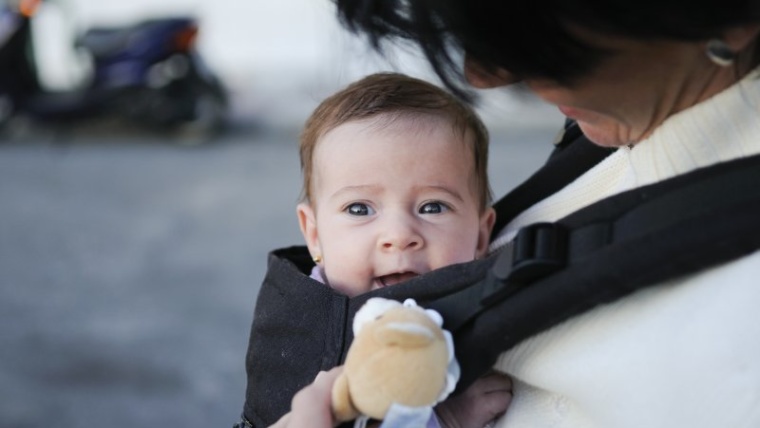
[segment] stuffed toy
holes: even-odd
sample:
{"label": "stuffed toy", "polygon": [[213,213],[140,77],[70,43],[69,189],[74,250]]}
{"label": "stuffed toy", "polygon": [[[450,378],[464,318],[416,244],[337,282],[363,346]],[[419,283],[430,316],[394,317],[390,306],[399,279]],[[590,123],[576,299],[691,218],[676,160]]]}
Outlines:
{"label": "stuffed toy", "polygon": [[[410,420],[423,420],[421,427],[431,415],[433,406],[447,397],[454,389],[459,376],[459,367],[454,356],[453,343],[450,333],[442,329],[442,317],[436,311],[419,307],[414,300],[408,299],[403,303],[382,298],[370,298],[356,314],[353,325],[355,339],[348,351],[343,372],[335,383],[332,392],[332,407],[337,420],[342,422],[358,418],[357,422],[363,419],[365,425],[367,419],[385,420],[382,426],[411,426]],[[385,423],[394,418],[396,423]]]}

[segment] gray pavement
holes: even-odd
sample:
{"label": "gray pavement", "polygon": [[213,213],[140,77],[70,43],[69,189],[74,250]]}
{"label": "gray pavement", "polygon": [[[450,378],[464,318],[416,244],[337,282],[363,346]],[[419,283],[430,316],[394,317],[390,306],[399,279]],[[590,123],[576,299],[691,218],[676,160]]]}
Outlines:
{"label": "gray pavement", "polygon": [[[184,147],[150,136],[96,136],[81,134],[29,137],[20,141],[0,142],[0,428],[59,427],[231,427],[242,409],[245,384],[244,357],[257,287],[264,274],[267,252],[272,248],[301,243],[294,210],[300,185],[295,132],[252,129],[229,134],[205,146]],[[555,130],[547,126],[494,134],[490,170],[497,197],[529,175],[545,158]]]}

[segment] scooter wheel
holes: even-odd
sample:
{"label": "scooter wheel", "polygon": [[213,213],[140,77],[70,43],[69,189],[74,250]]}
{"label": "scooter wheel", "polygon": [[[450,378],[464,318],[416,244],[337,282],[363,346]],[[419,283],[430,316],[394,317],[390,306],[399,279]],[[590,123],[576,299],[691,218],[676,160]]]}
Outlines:
{"label": "scooter wheel", "polygon": [[178,140],[181,144],[190,145],[196,145],[206,143],[216,137],[223,129],[226,124],[227,114],[227,103],[224,97],[210,88],[204,88],[198,92],[194,100],[192,118],[179,125],[177,135]]}
{"label": "scooter wheel", "polygon": [[15,109],[13,101],[9,95],[4,94],[0,94],[0,133],[4,133],[7,129],[8,125],[13,117]]}

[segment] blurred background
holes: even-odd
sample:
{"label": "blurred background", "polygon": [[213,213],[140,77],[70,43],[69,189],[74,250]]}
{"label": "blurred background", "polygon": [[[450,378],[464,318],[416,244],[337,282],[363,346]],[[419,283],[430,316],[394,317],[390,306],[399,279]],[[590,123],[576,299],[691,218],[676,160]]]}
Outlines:
{"label": "blurred background", "polygon": [[[360,76],[379,70],[401,71],[438,82],[414,51],[400,45],[380,58],[360,39],[340,28],[330,0],[249,1],[233,0],[182,0],[111,2],[91,0],[0,0],[0,153],[0,428],[63,427],[231,426],[240,417],[245,389],[244,358],[257,290],[265,271],[267,254],[272,248],[302,244],[294,211],[301,185],[296,140],[303,121],[321,99]],[[510,190],[542,163],[563,120],[554,109],[520,92],[483,91],[478,107],[493,135],[489,170],[496,196]]]}

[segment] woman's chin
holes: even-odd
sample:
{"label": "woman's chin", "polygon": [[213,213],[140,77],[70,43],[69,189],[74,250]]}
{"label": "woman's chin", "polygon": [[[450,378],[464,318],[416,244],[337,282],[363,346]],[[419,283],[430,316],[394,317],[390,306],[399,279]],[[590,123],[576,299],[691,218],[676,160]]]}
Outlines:
{"label": "woman's chin", "polygon": [[578,121],[578,125],[588,139],[593,143],[599,146],[613,148],[631,145],[634,142],[629,138],[622,138],[622,134],[628,134],[621,131],[620,127],[614,125],[594,124]]}

